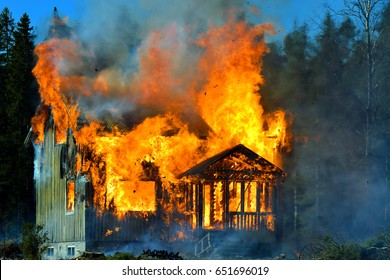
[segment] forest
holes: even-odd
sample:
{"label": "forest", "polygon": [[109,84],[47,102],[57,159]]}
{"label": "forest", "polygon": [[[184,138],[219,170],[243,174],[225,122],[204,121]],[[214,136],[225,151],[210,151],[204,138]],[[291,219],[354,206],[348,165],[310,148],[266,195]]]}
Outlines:
{"label": "forest", "polygon": [[[268,44],[269,51],[263,58],[262,73],[266,83],[260,89],[263,106],[266,112],[280,108],[287,112],[292,149],[283,155],[283,170],[289,175],[283,186],[284,211],[283,216],[284,240],[286,248],[298,252],[320,236],[326,236],[320,242],[326,245],[347,242],[361,242],[390,231],[390,29],[390,2],[383,0],[372,1],[353,0],[345,2],[345,7],[337,12],[329,8],[315,28],[307,23],[297,26],[281,39],[271,40]],[[31,126],[31,120],[40,101],[37,82],[32,72],[37,59],[34,53],[37,35],[28,15],[24,14],[16,23],[8,7],[1,7],[0,17],[0,125],[1,129],[0,140],[0,241],[19,237],[24,224],[35,222],[34,159],[33,146],[24,142]],[[340,258],[349,258],[344,254]],[[387,243],[390,249],[390,238]]]}

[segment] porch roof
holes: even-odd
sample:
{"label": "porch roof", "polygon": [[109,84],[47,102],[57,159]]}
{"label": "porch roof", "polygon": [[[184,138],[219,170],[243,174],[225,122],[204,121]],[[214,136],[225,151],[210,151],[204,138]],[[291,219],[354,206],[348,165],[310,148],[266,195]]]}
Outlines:
{"label": "porch roof", "polygon": [[222,179],[245,180],[252,180],[256,179],[267,180],[283,179],[286,177],[286,173],[281,169],[243,145],[240,144],[221,152],[201,162],[190,169],[179,175],[179,178],[198,179]]}

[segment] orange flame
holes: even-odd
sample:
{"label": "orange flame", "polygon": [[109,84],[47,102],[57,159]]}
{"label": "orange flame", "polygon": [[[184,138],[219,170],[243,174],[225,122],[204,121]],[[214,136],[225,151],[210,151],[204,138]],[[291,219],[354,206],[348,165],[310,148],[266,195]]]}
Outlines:
{"label": "orange flame", "polygon": [[264,111],[260,103],[259,86],[265,82],[260,74],[261,57],[268,52],[264,39],[264,32],[273,32],[271,25],[249,26],[244,22],[237,23],[230,20],[226,25],[212,28],[202,36],[198,43],[206,49],[200,61],[200,67],[208,78],[203,90],[204,94],[198,95],[198,105],[202,116],[215,132],[218,137],[212,145],[216,147],[229,147],[241,143],[248,147],[277,165],[282,164],[278,149],[280,145],[286,145],[285,138],[286,128],[283,110],[269,115],[263,115]]}
{"label": "orange flame", "polygon": [[66,208],[67,212],[72,212],[74,211],[75,193],[75,185],[74,181],[69,181],[67,184],[67,204]]}
{"label": "orange flame", "polygon": [[[128,211],[156,211],[155,182],[158,178],[166,186],[177,181],[177,176],[202,160],[234,145],[241,143],[277,165],[282,166],[281,150],[289,145],[285,112],[279,111],[265,114],[260,102],[261,98],[259,92],[264,81],[261,75],[261,57],[268,52],[265,42],[265,33],[274,31],[270,25],[251,26],[245,23],[232,20],[219,27],[210,27],[209,31],[201,35],[195,44],[203,50],[195,65],[187,65],[197,69],[198,76],[189,78],[178,65],[177,54],[185,52],[187,45],[181,41],[179,28],[174,25],[152,33],[139,48],[139,72],[132,78],[131,85],[116,83],[121,79],[119,70],[101,70],[93,77],[85,75],[74,76],[65,71],[78,66],[77,61],[82,60],[77,43],[66,39],[55,39],[39,44],[35,51],[39,59],[33,71],[38,81],[43,104],[50,107],[56,129],[57,143],[65,143],[68,128],[73,131],[77,144],[92,151],[90,158],[77,158],[76,164],[77,172],[90,174],[94,190],[94,203],[101,211],[112,206],[120,218]],[[157,109],[156,113],[131,127],[91,117],[95,112],[83,111],[88,121],[81,124],[78,98],[82,95],[86,98],[94,98],[98,91],[100,95],[120,97],[133,102],[135,106],[149,106]],[[216,184],[208,194],[209,204],[213,201],[212,211],[206,209],[211,216],[204,216],[204,225],[218,224],[222,219],[223,207],[219,204],[222,185]],[[188,111],[195,112],[212,128],[206,139],[196,135],[196,129],[190,128],[191,124],[184,116]],[[40,111],[32,120],[37,142],[43,142],[43,127],[48,115]],[[257,192],[250,185],[244,195],[249,212],[253,211],[257,204],[252,201]],[[232,200],[228,207],[238,208]],[[262,211],[273,211],[262,206]],[[271,228],[273,223],[267,220]]]}
{"label": "orange flame", "polygon": [[[68,50],[66,54],[77,54],[75,44],[68,40],[51,39],[49,42],[38,44],[35,50],[35,52],[39,58],[37,63],[32,73],[35,75],[40,86],[40,93],[43,104],[51,107],[51,110],[56,127],[56,139],[57,143],[63,143],[66,139],[66,132],[68,128],[75,130],[77,125],[77,119],[79,114],[77,110],[77,104],[74,104],[71,96],[66,96],[62,91],[65,84],[73,82],[65,78],[59,73],[58,66],[64,55],[64,50]],[[38,120],[33,121],[33,130],[39,132],[38,137],[39,141],[43,141],[43,135],[42,124],[34,121]]]}

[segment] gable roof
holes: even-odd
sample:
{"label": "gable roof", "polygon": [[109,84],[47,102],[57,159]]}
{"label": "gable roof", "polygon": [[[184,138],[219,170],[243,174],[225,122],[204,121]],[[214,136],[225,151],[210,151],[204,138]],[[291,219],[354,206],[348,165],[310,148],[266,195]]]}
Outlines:
{"label": "gable roof", "polygon": [[255,180],[253,179],[272,180],[279,178],[283,180],[286,176],[286,173],[281,169],[243,145],[239,144],[203,161],[181,174],[179,178],[215,179]]}

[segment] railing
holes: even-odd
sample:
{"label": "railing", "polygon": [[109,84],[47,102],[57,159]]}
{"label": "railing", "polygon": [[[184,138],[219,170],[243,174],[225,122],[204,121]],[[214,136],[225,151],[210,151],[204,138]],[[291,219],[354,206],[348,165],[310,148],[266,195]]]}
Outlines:
{"label": "railing", "polygon": [[[238,230],[256,231],[262,229],[267,229],[273,228],[273,222],[274,216],[272,212],[259,213],[253,212],[230,212],[228,215],[228,228]],[[272,225],[269,224],[272,223]]]}
{"label": "railing", "polygon": [[199,241],[195,246],[195,256],[199,256],[210,248],[211,248],[210,235],[210,233],[208,233],[200,240]]}

